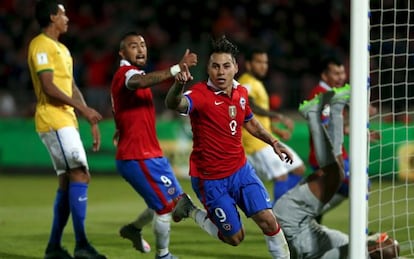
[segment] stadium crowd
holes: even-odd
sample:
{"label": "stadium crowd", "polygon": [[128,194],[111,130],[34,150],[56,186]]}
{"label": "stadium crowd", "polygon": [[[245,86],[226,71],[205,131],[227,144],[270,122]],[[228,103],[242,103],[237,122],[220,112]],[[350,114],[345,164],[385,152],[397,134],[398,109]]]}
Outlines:
{"label": "stadium crowd", "polygon": [[[61,39],[71,51],[73,56],[76,81],[89,103],[106,117],[110,116],[109,94],[110,76],[118,66],[118,55],[116,51],[119,39],[123,33],[129,29],[138,29],[144,32],[148,44],[151,48],[149,55],[152,61],[147,67],[148,71],[169,67],[180,57],[175,55],[182,53],[184,46],[188,46],[203,58],[208,48],[205,38],[225,34],[236,43],[244,53],[243,47],[258,41],[265,44],[269,51],[269,71],[266,81],[272,108],[295,109],[301,101],[307,97],[313,85],[318,82],[319,75],[315,65],[322,55],[335,53],[343,60],[347,71],[349,66],[350,25],[350,1],[298,0],[223,1],[215,0],[207,1],[185,0],[180,1],[150,0],[139,1],[131,0],[116,1],[112,0],[64,1],[70,21],[70,30]],[[400,96],[414,96],[414,88],[407,87],[406,82],[412,84],[414,80],[408,71],[414,67],[414,57],[406,54],[414,51],[412,44],[407,44],[413,32],[408,29],[409,11],[407,2],[401,1],[396,7],[394,1],[371,1],[371,83],[385,85],[381,91],[373,89],[372,93],[373,105],[378,106],[382,105],[377,99],[396,95],[397,101],[384,104],[395,113],[404,112],[409,105]],[[28,42],[40,30],[33,17],[35,0],[2,0],[0,4],[0,94],[0,117],[11,116],[29,116],[33,114],[34,96],[30,81],[26,58]],[[162,101],[171,82],[166,82],[154,88],[156,99],[157,114],[164,111]],[[203,64],[207,61],[201,59],[193,74],[197,80],[206,77]],[[385,8],[397,8],[401,11],[394,17],[394,12],[378,12],[379,2]],[[395,58],[388,56],[380,60],[378,53],[385,54],[396,53]],[[389,70],[378,72],[386,67],[395,67],[396,73]],[[381,24],[396,23],[400,26],[375,26]]]}
{"label": "stadium crowd", "polygon": [[[322,53],[337,52],[347,61],[349,45],[349,1],[324,1],[318,0],[288,1],[284,0],[240,1],[202,1],[188,0],[178,1],[93,0],[89,1],[64,1],[70,21],[70,29],[61,39],[68,47],[73,55],[76,81],[90,104],[106,116],[110,116],[109,96],[110,76],[118,66],[118,55],[115,51],[120,37],[127,29],[139,29],[144,32],[149,46],[152,63],[148,64],[147,71],[169,67],[177,58],[170,53],[182,53],[182,46],[189,46],[203,57],[208,47],[205,38],[225,34],[240,46],[248,46],[253,39],[266,43],[269,50],[270,70],[267,79],[273,106],[288,109],[294,109],[318,79],[313,63],[317,61]],[[26,57],[28,41],[40,31],[33,17],[35,0],[3,0],[0,5],[0,86],[1,112],[3,116],[29,116],[33,114],[34,96],[27,67]],[[166,82],[153,89],[158,101],[157,112],[164,111],[162,102],[170,82]],[[203,64],[206,60],[201,60],[194,71],[195,78],[200,79],[206,77]]]}

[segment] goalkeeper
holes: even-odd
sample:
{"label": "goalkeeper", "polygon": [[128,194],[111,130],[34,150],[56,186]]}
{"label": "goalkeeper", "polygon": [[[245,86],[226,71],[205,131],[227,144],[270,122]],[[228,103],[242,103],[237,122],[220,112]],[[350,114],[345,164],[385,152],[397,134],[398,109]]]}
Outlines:
{"label": "goalkeeper", "polygon": [[[334,88],[334,90],[318,95],[313,99],[302,103],[299,109],[300,113],[307,119],[309,128],[312,135],[313,142],[317,159],[321,169],[310,175],[303,184],[298,185],[279,199],[275,204],[273,209],[285,233],[291,252],[293,258],[346,258],[347,254],[348,237],[346,234],[339,231],[323,227],[316,222],[315,217],[319,215],[324,205],[329,202],[337,191],[344,177],[343,167],[340,161],[342,161],[343,123],[342,111],[344,106],[349,101],[349,88]],[[330,113],[331,118],[328,125],[328,130],[325,129],[321,122],[320,112],[323,106],[328,103],[331,105]]]}
{"label": "goalkeeper", "polygon": [[[307,119],[309,128],[312,136],[316,157],[321,169],[308,176],[306,180],[281,197],[274,205],[273,210],[281,225],[290,248],[291,258],[319,258],[323,259],[348,258],[348,235],[337,230],[328,228],[319,224],[315,219],[336,193],[344,178],[344,168],[342,159],[343,123],[342,109],[349,102],[350,92],[350,87],[340,87],[318,95],[310,101],[304,101],[299,108],[300,113]],[[382,235],[374,235],[367,240],[376,239],[373,243],[380,243],[385,245],[369,246],[370,258],[379,258],[378,254],[382,259],[395,258],[398,254],[398,244],[391,237],[382,238]],[[322,124],[320,114],[322,107],[330,103],[330,118],[327,129]]]}

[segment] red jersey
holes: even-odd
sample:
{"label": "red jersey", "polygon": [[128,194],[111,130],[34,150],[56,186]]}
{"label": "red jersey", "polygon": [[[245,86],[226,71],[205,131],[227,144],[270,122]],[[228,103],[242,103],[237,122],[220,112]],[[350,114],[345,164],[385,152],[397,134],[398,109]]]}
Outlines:
{"label": "red jersey", "polygon": [[116,155],[116,160],[139,160],[159,157],[163,156],[156,134],[155,119],[155,111],[152,93],[150,88],[142,88],[135,90],[131,90],[126,87],[128,79],[135,74],[144,74],[146,73],[123,59],[121,65],[116,72],[113,78],[111,86],[111,97],[116,127],[119,132],[119,140]]}
{"label": "red jersey", "polygon": [[246,162],[246,158],[241,139],[242,132],[241,128],[245,122],[249,121],[254,116],[248,103],[248,94],[247,89],[240,85],[234,80],[231,98],[223,91],[216,88],[209,82],[201,82],[194,85],[185,94],[189,102],[189,107],[188,111],[191,121],[193,136],[193,150],[190,156],[190,175],[204,179],[220,179],[230,176],[243,166]]}
{"label": "red jersey", "polygon": [[[319,84],[312,89],[310,94],[308,100],[313,99],[317,94],[326,92],[332,90],[332,88],[323,81],[320,81]],[[318,167],[318,164],[315,153],[312,136],[310,136],[310,150],[308,159],[311,166],[314,167]],[[323,124],[327,124],[329,119],[329,106],[327,105],[322,111],[321,120]],[[343,159],[347,159],[348,157],[347,153],[343,145],[342,147],[342,155]]]}

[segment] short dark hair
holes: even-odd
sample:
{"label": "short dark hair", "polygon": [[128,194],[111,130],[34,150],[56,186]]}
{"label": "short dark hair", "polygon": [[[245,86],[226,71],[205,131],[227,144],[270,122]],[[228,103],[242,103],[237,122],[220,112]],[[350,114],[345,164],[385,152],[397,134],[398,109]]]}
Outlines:
{"label": "short dark hair", "polygon": [[246,49],[244,57],[245,59],[245,61],[252,61],[254,56],[260,54],[267,54],[267,50],[263,46],[259,45],[261,44],[253,43],[253,46],[250,46]]}
{"label": "short dark hair", "polygon": [[211,50],[210,55],[214,53],[226,53],[231,54],[231,55],[235,60],[236,58],[236,57],[239,52],[238,47],[232,43],[227,39],[225,35],[224,35],[219,38],[215,40],[213,38],[212,41]]}
{"label": "short dark hair", "polygon": [[328,70],[329,69],[329,65],[333,64],[334,65],[340,66],[344,65],[342,61],[338,56],[334,55],[328,55],[330,56],[325,56],[321,59],[319,67],[319,72],[322,73]]}
{"label": "short dark hair", "polygon": [[37,21],[41,28],[45,28],[46,27],[51,23],[50,16],[51,15],[55,15],[57,14],[59,9],[57,0],[39,0],[36,2],[35,11],[35,17]]}
{"label": "short dark hair", "polygon": [[129,31],[125,33],[121,36],[120,45],[120,50],[125,48],[123,47],[125,47],[124,42],[128,37],[133,36],[140,36],[140,34],[138,32],[134,31]]}

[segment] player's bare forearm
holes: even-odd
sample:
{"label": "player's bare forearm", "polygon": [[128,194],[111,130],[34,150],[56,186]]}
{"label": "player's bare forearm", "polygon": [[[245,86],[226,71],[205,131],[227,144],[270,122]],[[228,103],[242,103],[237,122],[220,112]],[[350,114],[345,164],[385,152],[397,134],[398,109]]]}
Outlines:
{"label": "player's bare forearm", "polygon": [[260,123],[254,118],[253,119],[247,122],[244,126],[248,132],[254,136],[255,137],[271,145],[272,143],[275,139],[270,133],[266,131]]}
{"label": "player's bare forearm", "polygon": [[266,116],[272,118],[277,118],[282,115],[279,114],[279,113],[269,110],[264,109],[258,105],[256,104],[255,99],[249,96],[249,103],[251,108],[253,112],[253,113],[262,116]]}
{"label": "player's bare forearm", "polygon": [[[188,65],[184,63],[182,71],[178,72],[175,76],[175,79],[174,83],[169,90],[166,97],[165,101],[166,105],[169,109],[173,109],[182,113],[186,112],[188,108],[188,103],[186,98],[184,97],[183,92],[185,84],[190,81],[194,79],[189,70],[189,69]],[[187,49],[186,54],[188,51]]]}
{"label": "player's bare forearm", "polygon": [[[77,109],[83,105],[82,103],[76,100],[71,96],[69,96],[64,92],[58,88],[58,86],[54,84],[53,79],[53,72],[43,72],[39,74],[39,78],[41,82],[41,84],[42,90],[47,97],[48,97],[49,101],[52,105],[59,106],[68,105],[73,107]],[[72,91],[72,96],[73,94],[73,89]]]}
{"label": "player's bare forearm", "polygon": [[173,77],[173,76],[170,71],[170,69],[166,69],[166,70],[155,71],[147,74],[141,75],[142,74],[137,74],[131,77],[128,82],[128,88],[131,89],[146,88],[151,87],[163,81]]}
{"label": "player's bare forearm", "polygon": [[185,100],[185,98],[183,95],[183,90],[185,85],[175,81],[174,83],[169,90],[166,97],[165,102],[166,107],[170,109],[180,111],[184,111],[187,107]]}
{"label": "player's bare forearm", "polygon": [[87,105],[85,101],[81,92],[74,82],[72,88],[72,99],[76,104],[75,108],[79,110],[92,126],[97,123],[102,119],[102,115],[100,114],[95,110]]}
{"label": "player's bare forearm", "polygon": [[78,102],[85,106],[87,106],[87,105],[83,96],[81,92],[78,87],[74,84],[73,83],[73,88],[72,99],[73,99]]}

